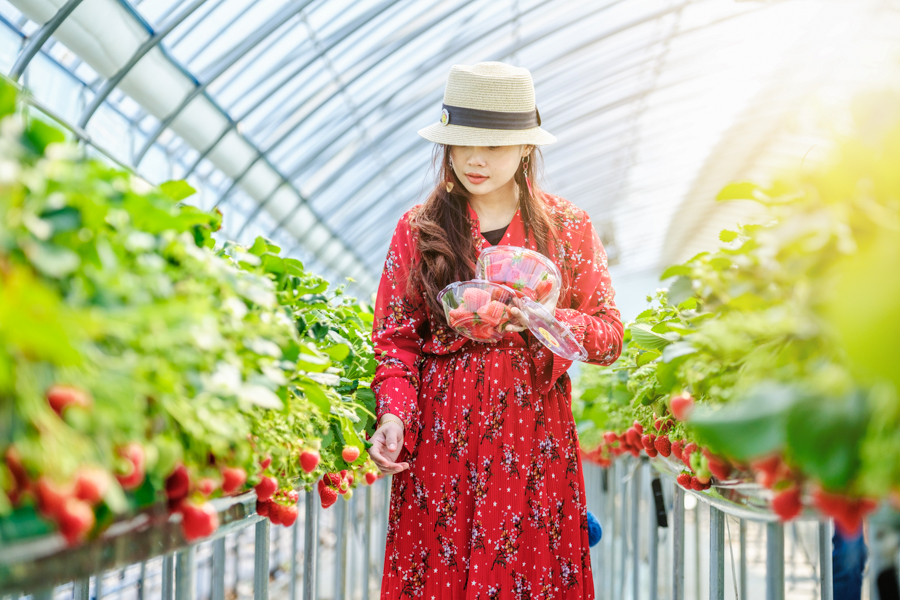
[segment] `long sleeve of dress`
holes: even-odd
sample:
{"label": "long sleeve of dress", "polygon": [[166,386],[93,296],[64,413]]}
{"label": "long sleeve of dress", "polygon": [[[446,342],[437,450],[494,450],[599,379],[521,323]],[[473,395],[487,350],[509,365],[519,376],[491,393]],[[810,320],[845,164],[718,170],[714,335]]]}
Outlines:
{"label": "long sleeve of dress", "polygon": [[[573,266],[568,306],[557,306],[555,316],[560,322],[565,323],[588,352],[587,363],[599,365],[610,365],[618,358],[622,350],[623,330],[620,314],[614,303],[615,294],[607,267],[607,258],[601,242],[590,220],[586,217],[581,239],[573,249],[570,261]],[[537,369],[539,386],[542,392],[549,390],[561,375],[568,370],[573,362],[547,351],[535,353],[535,365]]]}
{"label": "long sleeve of dress", "polygon": [[376,414],[379,419],[387,412],[399,417],[405,424],[404,446],[409,453],[414,449],[419,435],[420,419],[418,401],[419,376],[423,357],[423,338],[427,333],[428,321],[422,297],[414,297],[407,293],[407,280],[414,256],[415,245],[406,214],[399,222],[391,241],[376,298],[374,313],[373,342],[377,365],[372,386],[376,399]]}

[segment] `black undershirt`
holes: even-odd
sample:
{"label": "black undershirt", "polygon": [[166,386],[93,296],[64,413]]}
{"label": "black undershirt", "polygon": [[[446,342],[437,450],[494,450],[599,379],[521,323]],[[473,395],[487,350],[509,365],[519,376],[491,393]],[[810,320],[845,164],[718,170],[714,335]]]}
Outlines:
{"label": "black undershirt", "polygon": [[485,232],[485,231],[480,232],[487,240],[491,245],[497,245],[501,241],[503,236],[508,228],[508,224],[506,227]]}

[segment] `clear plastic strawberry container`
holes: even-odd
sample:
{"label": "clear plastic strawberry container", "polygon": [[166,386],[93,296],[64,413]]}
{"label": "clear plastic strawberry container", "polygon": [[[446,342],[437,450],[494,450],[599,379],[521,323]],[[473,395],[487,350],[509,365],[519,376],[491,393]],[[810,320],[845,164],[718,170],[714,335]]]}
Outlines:
{"label": "clear plastic strawberry container", "polygon": [[447,321],[452,328],[465,337],[480,342],[497,342],[504,336],[506,324],[509,320],[508,310],[516,296],[513,290],[503,285],[477,279],[464,282],[453,283],[444,288],[438,295],[438,300],[442,303]]}
{"label": "clear plastic strawberry container", "polygon": [[562,323],[544,306],[525,296],[524,298],[516,298],[514,305],[520,310],[524,317],[525,325],[538,341],[555,354],[566,359],[576,361],[585,361],[588,357],[587,351],[577,340],[575,336],[567,326]]}
{"label": "clear plastic strawberry container", "polygon": [[481,252],[476,267],[476,278],[501,284],[513,289],[518,297],[526,297],[545,305],[554,305],[558,299],[560,291],[561,277],[559,269],[550,259],[535,251],[521,247],[500,245],[487,248]]}

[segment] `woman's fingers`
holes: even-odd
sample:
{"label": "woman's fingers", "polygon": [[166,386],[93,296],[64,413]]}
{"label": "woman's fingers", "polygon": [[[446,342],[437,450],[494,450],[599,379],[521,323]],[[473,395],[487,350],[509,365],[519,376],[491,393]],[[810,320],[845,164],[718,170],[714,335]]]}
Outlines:
{"label": "woman's fingers", "polygon": [[373,445],[368,452],[373,461],[382,473],[387,474],[396,474],[410,467],[408,463],[398,463],[394,462],[399,454],[402,447],[402,435],[399,427],[385,427],[377,430],[371,441]]}
{"label": "woman's fingers", "polygon": [[505,330],[516,332],[524,331],[526,328],[523,324],[524,320],[521,312],[518,308],[510,307],[509,312],[510,316],[512,317],[506,326]]}

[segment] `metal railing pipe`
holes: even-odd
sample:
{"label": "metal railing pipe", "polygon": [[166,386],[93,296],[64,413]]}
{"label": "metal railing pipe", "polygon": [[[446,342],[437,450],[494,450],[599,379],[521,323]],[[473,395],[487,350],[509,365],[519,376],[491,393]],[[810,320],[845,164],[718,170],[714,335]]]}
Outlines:
{"label": "metal railing pipe", "polygon": [[268,600],[269,566],[269,547],[270,525],[269,519],[263,519],[255,524],[255,544],[254,567],[254,600]]}
{"label": "metal railing pipe", "polygon": [[767,539],[766,544],[767,549],[766,564],[766,600],[785,600],[784,551],[784,526],[779,522],[768,522],[766,526]]}
{"label": "metal railing pipe", "polygon": [[195,546],[190,546],[176,553],[176,600],[194,600],[196,596],[196,587],[194,577],[195,569],[194,571]]}
{"label": "metal railing pipe", "polygon": [[833,589],[832,537],[833,531],[832,522],[829,520],[818,524],[818,543],[820,596],[821,600],[834,600]]}
{"label": "metal railing pipe", "polygon": [[310,490],[305,493],[304,550],[303,595],[303,600],[316,600],[316,580],[318,541],[317,531],[318,527],[318,516],[317,505],[314,492]]}
{"label": "metal railing pipe", "polygon": [[162,600],[174,600],[174,553],[170,553],[163,556],[162,567]]}
{"label": "metal railing pipe", "polygon": [[710,529],[709,587],[709,599],[714,600],[724,600],[725,595],[724,586],[724,561],[725,513],[710,505],[709,509]]}
{"label": "metal railing pipe", "polygon": [[640,510],[640,497],[642,489],[641,483],[643,468],[643,461],[639,460],[635,465],[632,476],[631,487],[631,531],[632,553],[632,596],[633,600],[640,600],[640,520],[639,516]]}
{"label": "metal railing pipe", "polygon": [[214,541],[213,550],[212,575],[212,600],[224,600],[225,596],[225,573],[226,551],[226,541],[225,537],[220,537]]}
{"label": "metal railing pipe", "polygon": [[745,519],[741,518],[739,522],[740,569],[740,595],[739,600],[746,600],[747,598],[747,539],[747,523]]}
{"label": "metal railing pipe", "polygon": [[685,578],[685,511],[684,502],[685,494],[683,488],[675,483],[674,488],[673,527],[673,567],[672,596],[673,600],[685,600],[685,592],[684,588]]}

